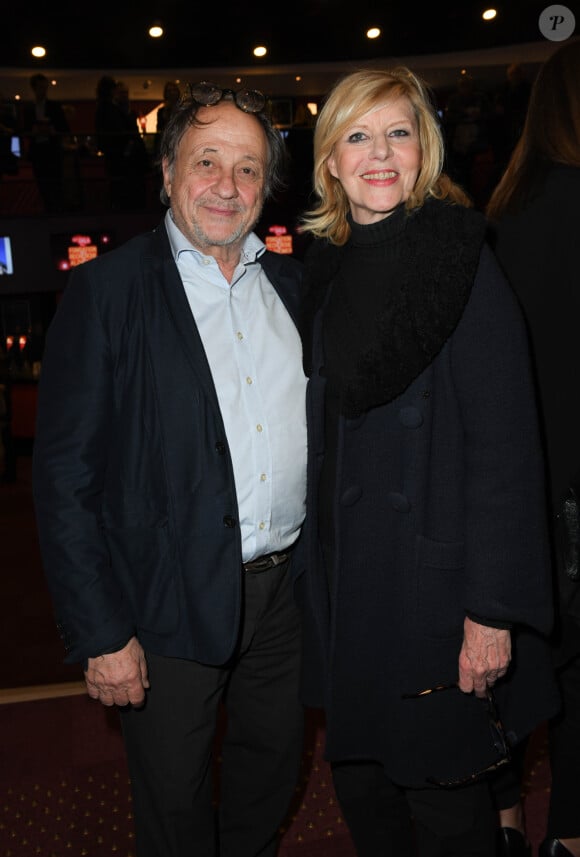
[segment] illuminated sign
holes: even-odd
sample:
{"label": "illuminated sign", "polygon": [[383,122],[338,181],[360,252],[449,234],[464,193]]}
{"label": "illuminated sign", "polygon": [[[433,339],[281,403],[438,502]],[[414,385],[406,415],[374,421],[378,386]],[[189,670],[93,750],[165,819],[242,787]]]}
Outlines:
{"label": "illuminated sign", "polygon": [[270,234],[265,237],[265,244],[268,250],[281,254],[293,254],[293,245],[292,236],[288,234],[285,226],[281,225],[271,225],[268,230]]}
{"label": "illuminated sign", "polygon": [[96,233],[67,233],[51,236],[51,241],[54,264],[58,270],[66,272],[75,267],[99,256],[112,247],[112,234],[108,232],[98,232]]}

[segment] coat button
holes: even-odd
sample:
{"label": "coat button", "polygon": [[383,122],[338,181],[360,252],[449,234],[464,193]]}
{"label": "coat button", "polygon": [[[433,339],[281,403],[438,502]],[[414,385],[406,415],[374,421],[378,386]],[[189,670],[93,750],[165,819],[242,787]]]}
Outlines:
{"label": "coat button", "polygon": [[406,513],[410,511],[411,507],[409,499],[403,494],[393,492],[388,493],[388,499],[393,509],[397,511],[402,513]]}
{"label": "coat button", "polygon": [[349,506],[355,504],[359,500],[362,495],[362,490],[360,486],[354,485],[346,489],[341,496],[340,501],[342,506]]}
{"label": "coat button", "polygon": [[217,441],[215,444],[215,449],[219,455],[224,455],[226,451],[226,447],[225,443],[221,441]]}
{"label": "coat button", "polygon": [[423,422],[423,414],[418,408],[411,406],[401,408],[398,414],[398,419],[403,426],[414,429],[420,427]]}
{"label": "coat button", "polygon": [[234,528],[236,525],[236,520],[232,516],[226,515],[223,519],[224,526],[227,528]]}

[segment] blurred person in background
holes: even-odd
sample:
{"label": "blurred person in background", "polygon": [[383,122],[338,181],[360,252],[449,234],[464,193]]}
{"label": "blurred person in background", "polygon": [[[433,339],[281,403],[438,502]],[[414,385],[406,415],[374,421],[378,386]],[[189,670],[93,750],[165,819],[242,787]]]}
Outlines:
{"label": "blurred person in background", "polygon": [[3,175],[17,175],[19,170],[19,160],[16,154],[12,150],[12,143],[14,136],[18,134],[17,125],[17,117],[14,102],[8,99],[0,91],[0,180]]}
{"label": "blurred person in background", "polygon": [[156,130],[158,135],[161,135],[170,117],[173,110],[181,97],[181,90],[178,82],[171,80],[165,83],[163,93],[163,103],[158,109],[156,115]]}
{"label": "blurred person in background", "polygon": [[[557,617],[553,639],[553,655],[562,694],[562,709],[549,723],[549,754],[551,773],[550,805],[545,839],[540,848],[540,857],[580,857],[580,393],[578,387],[580,360],[578,349],[580,316],[580,216],[578,204],[580,197],[580,39],[560,45],[542,66],[533,84],[523,131],[505,171],[487,206],[493,248],[522,306],[531,342],[547,472],[547,500],[549,504]],[[517,767],[512,802],[505,799],[503,777],[497,788],[502,796],[502,827],[515,830],[513,849],[504,852],[514,857],[531,852],[517,849],[516,841],[525,842],[525,823],[519,794],[521,789],[521,766]]]}
{"label": "blurred person in background", "polygon": [[64,137],[70,133],[68,121],[61,103],[48,97],[50,82],[46,75],[37,72],[30,77],[30,86],[34,96],[33,100],[22,104],[22,131],[25,137],[25,146],[43,203],[45,211],[49,213],[61,212],[64,206],[63,195],[64,155]]}
{"label": "blurred person in background", "polygon": [[95,132],[98,148],[104,157],[105,169],[109,181],[110,203],[112,209],[120,210],[143,209],[146,204],[146,181],[148,166],[148,155],[137,124],[137,116],[130,106],[127,85],[109,75],[102,75],[97,86],[97,100],[95,114]]}

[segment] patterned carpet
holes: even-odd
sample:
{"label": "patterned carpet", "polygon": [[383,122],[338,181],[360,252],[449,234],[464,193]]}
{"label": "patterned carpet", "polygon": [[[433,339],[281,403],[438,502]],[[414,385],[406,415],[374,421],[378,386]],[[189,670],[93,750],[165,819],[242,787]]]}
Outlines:
{"label": "patterned carpet", "polygon": [[[117,716],[114,710],[104,708],[84,695],[0,705],[0,733],[4,738],[0,752],[0,857],[103,857],[114,854],[118,857],[134,857],[134,840],[129,781]],[[308,712],[306,738],[299,786],[287,820],[282,829],[280,857],[355,857],[355,852],[336,800],[327,763],[323,759],[324,727],[318,712]],[[549,787],[549,772],[544,731],[540,729],[531,742],[525,792],[528,827],[535,854],[543,836]],[[219,780],[219,755],[216,755],[216,779]]]}
{"label": "patterned carpet", "polygon": [[[9,736],[0,749],[0,857],[102,857],[116,853],[119,857],[134,857],[134,837],[128,777],[116,712],[79,695],[40,701],[0,705],[0,735]],[[318,715],[309,716],[299,789],[283,830],[281,857],[355,857],[354,849],[336,803],[327,765],[321,758],[323,731]],[[217,756],[216,777],[219,781],[219,760]]]}

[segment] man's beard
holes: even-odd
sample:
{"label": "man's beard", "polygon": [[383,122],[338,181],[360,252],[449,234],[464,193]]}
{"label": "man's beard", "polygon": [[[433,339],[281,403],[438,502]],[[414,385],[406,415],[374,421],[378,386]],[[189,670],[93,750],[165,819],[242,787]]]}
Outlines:
{"label": "man's beard", "polygon": [[[251,233],[262,213],[263,203],[257,211],[253,222],[241,222],[233,232],[226,236],[220,239],[213,238],[204,231],[199,221],[195,220],[190,223],[191,230],[198,244],[202,246],[228,246],[241,240]],[[238,212],[239,209],[232,209]],[[203,199],[199,202],[203,203]]]}

